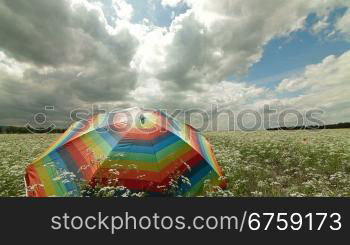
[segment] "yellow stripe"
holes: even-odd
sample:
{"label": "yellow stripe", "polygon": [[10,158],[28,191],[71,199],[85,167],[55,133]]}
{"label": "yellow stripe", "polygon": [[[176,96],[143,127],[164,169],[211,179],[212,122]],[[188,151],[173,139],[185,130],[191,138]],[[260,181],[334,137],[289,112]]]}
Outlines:
{"label": "yellow stripe", "polygon": [[53,184],[52,180],[47,171],[46,167],[42,165],[37,165],[39,166],[35,166],[36,172],[38,173],[40,180],[43,185],[45,192],[47,196],[53,196],[57,195],[56,189],[54,184]]}
{"label": "yellow stripe", "polygon": [[80,138],[84,143],[85,145],[89,146],[89,149],[93,154],[96,159],[105,158],[106,156],[106,155],[102,148],[95,142],[93,140],[89,134],[85,134]]}
{"label": "yellow stripe", "polygon": [[[170,154],[158,162],[146,162],[131,160],[107,160],[102,163],[102,167],[113,168],[123,170],[132,170],[132,169],[148,171],[156,172],[160,172],[167,167],[169,163],[174,161],[182,156],[192,150],[193,149],[186,144],[185,144],[180,148],[178,148],[178,150],[172,154]],[[136,154],[134,153],[129,153],[132,154]],[[128,153],[123,153],[126,154]]]}

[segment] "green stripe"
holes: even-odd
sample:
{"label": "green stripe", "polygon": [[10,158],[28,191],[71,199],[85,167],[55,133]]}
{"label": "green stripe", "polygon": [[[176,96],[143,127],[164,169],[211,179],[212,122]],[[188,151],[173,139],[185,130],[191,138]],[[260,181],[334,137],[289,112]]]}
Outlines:
{"label": "green stripe", "polygon": [[178,142],[170,146],[155,154],[133,153],[122,153],[125,155],[114,158],[110,158],[102,163],[102,167],[121,169],[127,170],[134,169],[149,171],[159,172],[163,170],[169,163],[178,159],[183,155],[192,150],[192,149],[189,145],[182,141],[178,141]]}
{"label": "green stripe", "polygon": [[197,196],[204,195],[207,190],[205,189],[204,188],[204,181],[208,180],[208,179],[210,180],[209,185],[210,186],[215,186],[219,184],[220,183],[219,178],[219,177],[215,171],[213,169],[210,173],[205,176],[198,182],[188,190],[185,194],[186,197]]}
{"label": "green stripe", "polygon": [[46,164],[43,163],[39,165],[39,164],[35,167],[42,183],[44,186],[44,188],[48,195],[63,196],[65,192],[66,194],[66,190],[65,188],[60,181],[54,181],[53,179],[58,176],[57,175],[56,167],[54,166],[50,166],[46,163]]}
{"label": "green stripe", "polygon": [[[53,178],[58,177],[58,170],[55,164],[52,165],[54,166],[45,166],[48,171],[48,173],[54,184],[55,188],[58,193],[57,195],[59,196],[63,196],[64,194],[68,192],[65,186],[62,182],[61,180],[54,181]],[[45,163],[46,161],[50,163],[54,162],[54,161],[48,154],[47,157],[44,158]]]}
{"label": "green stripe", "polygon": [[111,153],[112,148],[111,147],[101,135],[95,131],[94,131],[90,133],[92,134],[87,135],[91,138],[91,139],[101,150],[105,155],[108,155],[110,151]]}
{"label": "green stripe", "polygon": [[184,142],[182,141],[178,141],[171,145],[170,145],[155,153],[147,153],[127,152],[112,152],[110,156],[108,158],[111,160],[119,160],[138,161],[152,163],[159,162],[161,161],[168,156],[175,153],[180,150],[185,146],[188,145]]}

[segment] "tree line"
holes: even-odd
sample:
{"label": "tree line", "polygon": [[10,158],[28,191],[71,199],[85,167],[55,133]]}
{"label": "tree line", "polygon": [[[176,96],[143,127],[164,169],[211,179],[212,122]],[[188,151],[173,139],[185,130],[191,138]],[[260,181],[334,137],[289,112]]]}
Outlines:
{"label": "tree line", "polygon": [[[55,134],[59,133],[63,133],[67,130],[63,128],[55,128],[51,127],[47,128],[36,128],[36,129],[28,127],[3,126],[0,126],[0,134],[22,134],[39,133],[37,134],[44,133],[51,133]],[[323,129],[339,129],[350,128],[350,122],[345,122],[343,123],[334,124],[322,125],[312,125],[304,126],[284,127],[268,128],[267,130],[271,131],[276,130],[302,130]]]}
{"label": "tree line", "polygon": [[0,134],[22,134],[39,133],[37,134],[44,133],[64,133],[66,130],[67,129],[48,127],[50,128],[38,128],[24,127],[6,126],[0,126]]}
{"label": "tree line", "polygon": [[350,122],[342,122],[342,123],[323,125],[312,125],[304,126],[306,125],[301,126],[287,127],[280,127],[266,129],[269,130],[304,130],[321,129],[339,129],[350,128]]}

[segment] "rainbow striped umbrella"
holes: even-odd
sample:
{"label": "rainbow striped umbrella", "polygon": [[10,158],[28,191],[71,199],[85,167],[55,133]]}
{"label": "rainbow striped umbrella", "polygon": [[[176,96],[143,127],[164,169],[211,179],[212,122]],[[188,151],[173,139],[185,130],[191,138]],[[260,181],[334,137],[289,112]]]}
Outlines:
{"label": "rainbow striped umbrella", "polygon": [[[131,108],[131,109],[115,112],[95,115],[87,120],[74,123],[64,134],[35,161],[27,167],[25,178],[27,193],[29,197],[66,196],[80,196],[81,181],[92,186],[98,185],[103,186],[109,185],[123,186],[132,191],[139,191],[156,194],[165,194],[174,183],[178,183],[181,194],[187,196],[194,196],[203,192],[204,182],[209,184],[204,186],[217,186],[225,187],[226,183],[223,179],[223,173],[207,140],[195,129],[189,125],[180,122],[160,111]],[[181,177],[187,181],[178,182]]]}

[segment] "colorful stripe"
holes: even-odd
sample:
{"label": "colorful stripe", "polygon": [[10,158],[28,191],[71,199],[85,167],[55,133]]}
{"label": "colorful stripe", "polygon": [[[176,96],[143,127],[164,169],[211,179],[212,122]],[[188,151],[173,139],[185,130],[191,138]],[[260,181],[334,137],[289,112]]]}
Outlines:
{"label": "colorful stripe", "polygon": [[209,180],[212,185],[224,186],[222,179],[223,174],[209,143],[198,131],[189,125],[180,122],[160,111],[143,110],[138,108],[133,108],[122,112],[95,115],[87,120],[75,123],[33,163],[28,166],[25,177],[28,188],[28,196],[38,197],[43,196],[79,196],[79,182],[83,181],[92,185],[99,183],[105,185],[110,184],[110,178],[117,179],[116,185],[123,185],[131,190],[140,191],[147,191],[151,193],[164,193],[169,187],[171,181],[180,176],[184,176],[188,178],[191,184],[179,183],[181,194],[188,196],[194,196],[202,193],[205,180]]}

